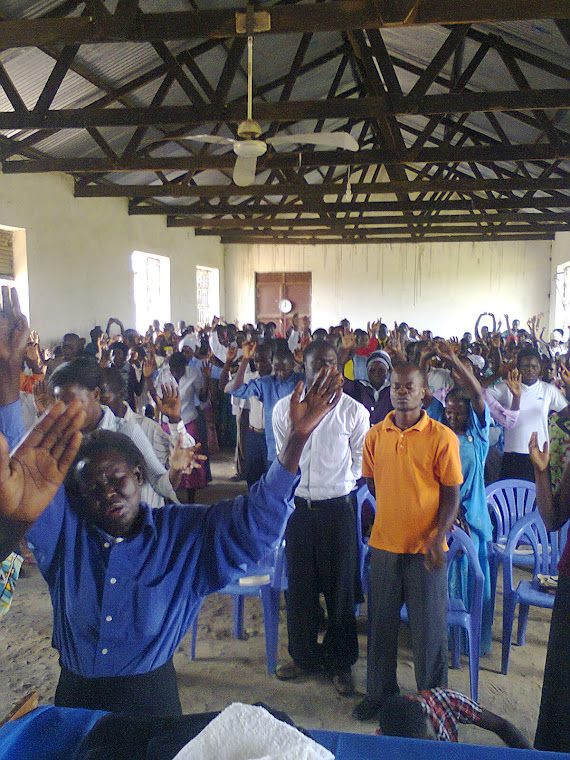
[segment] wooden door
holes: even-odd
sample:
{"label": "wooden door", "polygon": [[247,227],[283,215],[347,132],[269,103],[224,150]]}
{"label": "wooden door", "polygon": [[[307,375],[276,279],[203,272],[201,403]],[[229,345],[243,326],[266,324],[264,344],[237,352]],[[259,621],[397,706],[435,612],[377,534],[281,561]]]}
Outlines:
{"label": "wooden door", "polygon": [[[256,273],[256,322],[266,322],[273,321],[277,326],[277,331],[280,335],[285,336],[293,314],[298,313],[300,317],[311,316],[311,272],[273,272],[271,273]],[[285,298],[293,304],[290,312],[286,314],[280,311],[279,304]]]}

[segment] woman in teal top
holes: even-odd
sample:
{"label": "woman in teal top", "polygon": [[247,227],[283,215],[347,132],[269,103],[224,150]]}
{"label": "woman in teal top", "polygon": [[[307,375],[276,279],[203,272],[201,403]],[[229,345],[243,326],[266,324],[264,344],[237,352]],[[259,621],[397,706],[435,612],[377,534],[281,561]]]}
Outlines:
{"label": "woman in teal top", "polygon": [[[459,386],[450,391],[446,397],[445,422],[459,437],[462,471],[464,480],[460,490],[460,508],[464,522],[475,546],[484,576],[483,611],[481,633],[481,653],[490,652],[492,636],[492,612],[490,575],[488,557],[488,543],[492,538],[492,525],[486,502],[484,475],[485,462],[489,446],[490,412],[484,400],[481,386],[471,370],[469,361],[462,362],[448,343],[441,341],[437,344],[438,354],[452,365],[454,377]],[[468,591],[466,577],[464,573],[461,582],[463,600],[467,601]],[[452,583],[460,580],[452,577]]]}

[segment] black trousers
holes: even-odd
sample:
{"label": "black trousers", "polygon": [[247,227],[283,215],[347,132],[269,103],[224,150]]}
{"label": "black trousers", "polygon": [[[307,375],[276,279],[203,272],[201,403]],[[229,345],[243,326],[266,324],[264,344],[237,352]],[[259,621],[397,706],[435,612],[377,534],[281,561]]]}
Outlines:
{"label": "black trousers", "polygon": [[415,674],[418,691],[447,686],[447,569],[431,570],[425,568],[425,554],[398,554],[370,547],[370,587],[368,599],[369,619],[368,625],[367,694],[373,699],[381,699],[399,692],[396,674],[398,637],[401,605],[406,602],[408,610],[414,660]]}
{"label": "black trousers", "polygon": [[[313,509],[299,506],[289,519],[285,535],[288,582],[286,601],[289,653],[297,665],[308,670],[320,670],[334,673],[349,669],[358,659],[358,644],[355,611],[358,588],[357,583],[358,561],[355,512],[351,495],[349,499],[328,499],[325,508]],[[322,644],[318,642],[320,615],[319,593],[324,595],[328,619],[328,625]]]}
{"label": "black trousers", "polygon": [[245,463],[245,473],[248,489],[262,477],[268,469],[267,464],[267,449],[265,435],[263,431],[260,432],[248,427],[246,434]]}
{"label": "black trousers", "polygon": [[520,479],[535,482],[534,469],[528,454],[524,454],[512,452],[505,452],[502,459],[499,479]]}
{"label": "black trousers", "polygon": [[570,578],[560,575],[552,614],[539,716],[535,740],[535,748],[539,750],[570,753]]}
{"label": "black trousers", "polygon": [[62,666],[54,701],[55,706],[91,709],[136,715],[181,715],[182,711],[179,696],[176,675],[172,659],[162,666],[150,672],[136,675],[95,678],[88,678],[75,674]]}

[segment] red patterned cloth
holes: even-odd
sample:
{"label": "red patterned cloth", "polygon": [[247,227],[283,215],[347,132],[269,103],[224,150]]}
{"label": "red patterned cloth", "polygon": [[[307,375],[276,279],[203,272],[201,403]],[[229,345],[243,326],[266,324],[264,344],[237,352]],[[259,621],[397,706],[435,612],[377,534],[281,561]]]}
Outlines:
{"label": "red patterned cloth", "polygon": [[482,711],[478,704],[459,692],[450,689],[440,688],[435,688],[430,690],[423,691],[416,695],[410,695],[409,698],[420,702],[424,712],[431,722],[435,731],[438,741],[458,742],[458,723],[478,724]]}

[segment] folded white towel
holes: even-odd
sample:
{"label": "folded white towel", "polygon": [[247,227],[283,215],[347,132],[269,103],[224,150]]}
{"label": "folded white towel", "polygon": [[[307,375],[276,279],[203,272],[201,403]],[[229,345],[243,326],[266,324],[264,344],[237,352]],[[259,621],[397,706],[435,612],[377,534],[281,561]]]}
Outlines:
{"label": "folded white towel", "polygon": [[173,760],[334,760],[334,756],[326,749],[291,726],[278,720],[262,707],[237,703],[233,703],[223,711],[199,734],[181,749]]}

